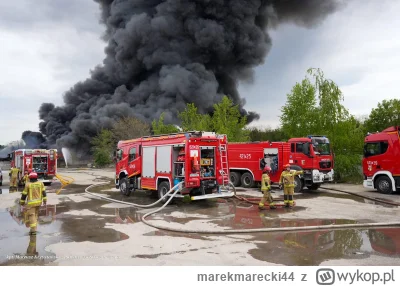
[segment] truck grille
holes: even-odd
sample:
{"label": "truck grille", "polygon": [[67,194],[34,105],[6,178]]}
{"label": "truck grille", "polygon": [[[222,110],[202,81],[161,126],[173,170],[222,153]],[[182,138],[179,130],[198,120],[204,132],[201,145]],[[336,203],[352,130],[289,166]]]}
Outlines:
{"label": "truck grille", "polygon": [[323,162],[319,162],[319,165],[321,169],[324,169],[331,168],[331,162],[329,161],[321,161]]}

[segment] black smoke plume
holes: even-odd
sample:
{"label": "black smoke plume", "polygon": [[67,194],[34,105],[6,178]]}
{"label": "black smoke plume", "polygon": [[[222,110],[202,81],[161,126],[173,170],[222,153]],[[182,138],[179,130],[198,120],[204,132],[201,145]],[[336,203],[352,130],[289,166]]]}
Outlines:
{"label": "black smoke plume", "polygon": [[43,149],[52,148],[52,146],[49,146],[47,141],[44,137],[40,132],[26,131],[24,131],[21,136],[21,140],[15,141],[8,144],[2,149],[0,151],[0,160],[10,159],[11,153],[16,150],[19,149]]}
{"label": "black smoke plume", "polygon": [[24,131],[22,134],[22,138],[21,139],[25,142],[26,146],[26,148],[31,149],[36,149],[47,148],[49,147],[43,135],[39,132],[28,131]]}
{"label": "black smoke plume", "polygon": [[107,27],[103,39],[108,43],[105,49],[106,55],[102,65],[92,70],[90,78],[78,83],[64,94],[64,106],[56,107],[50,103],[44,103],[40,109],[40,130],[46,137],[50,144],[56,143],[60,146],[80,149],[83,154],[87,152],[91,138],[102,128],[108,128],[115,120],[122,116],[134,116],[147,121],[157,118],[164,112],[166,123],[178,123],[177,113],[183,110],[187,103],[195,103],[201,113],[211,113],[214,104],[220,101],[223,95],[228,95],[235,103],[240,105],[242,114],[248,116],[250,122],[259,118],[258,114],[244,109],[245,101],[238,93],[238,84],[240,80],[249,80],[252,76],[253,68],[263,63],[271,45],[271,41],[267,30],[285,22],[290,22],[307,27],[316,25],[339,7],[338,1],[328,0],[167,0],[95,0],[101,8],[101,22]]}

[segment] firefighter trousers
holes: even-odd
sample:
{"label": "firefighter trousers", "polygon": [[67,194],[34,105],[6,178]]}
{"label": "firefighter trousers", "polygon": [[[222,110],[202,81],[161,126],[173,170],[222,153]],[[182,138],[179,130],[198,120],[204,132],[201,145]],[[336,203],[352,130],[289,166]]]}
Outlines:
{"label": "firefighter trousers", "polygon": [[37,224],[38,220],[39,210],[40,206],[36,207],[28,207],[27,212],[26,210],[26,215],[29,222],[30,232],[32,233],[36,233],[37,229]]}
{"label": "firefighter trousers", "polygon": [[274,204],[272,196],[270,190],[263,190],[263,196],[259,204],[259,207],[264,207],[265,203],[268,202],[269,204],[269,206],[274,206]]}
{"label": "firefighter trousers", "polygon": [[11,177],[10,182],[10,187],[12,187],[17,188],[18,182],[18,177]]}
{"label": "firefighter trousers", "polygon": [[288,187],[284,186],[284,204],[289,206],[293,206],[294,202],[293,195],[294,197],[294,187]]}

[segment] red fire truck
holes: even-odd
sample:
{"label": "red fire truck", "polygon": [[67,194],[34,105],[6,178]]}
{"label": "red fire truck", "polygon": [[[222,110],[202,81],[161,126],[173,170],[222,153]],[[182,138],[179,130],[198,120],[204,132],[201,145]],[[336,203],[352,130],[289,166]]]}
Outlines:
{"label": "red fire truck", "polygon": [[278,183],[284,164],[290,163],[293,170],[304,170],[304,175],[296,176],[295,181],[295,191],[300,192],[305,186],[309,189],[313,190],[317,190],[322,183],[333,181],[334,176],[333,163],[333,156],[330,147],[329,139],[324,136],[309,135],[307,138],[293,138],[285,142],[271,142],[267,141],[259,142],[233,143],[228,143],[228,157],[230,173],[230,179],[234,186],[241,186],[247,188],[254,187],[255,183],[261,181],[262,171],[264,165],[270,166],[272,170],[270,177],[272,183]]}
{"label": "red fire truck", "polygon": [[365,188],[375,189],[382,193],[389,194],[396,191],[400,186],[400,142],[399,138],[400,134],[400,126],[395,127],[390,127],[380,132],[374,133],[370,133],[365,137],[364,144],[363,170],[364,178],[363,184]]}
{"label": "red fire truck", "polygon": [[57,150],[55,149],[45,150],[47,149],[19,149],[12,152],[11,159],[11,167],[16,167],[20,169],[19,180],[19,185],[23,185],[22,179],[24,175],[26,170],[31,170],[35,171],[38,175],[39,180],[44,182],[45,185],[50,185],[54,176],[56,175],[57,169]]}
{"label": "red fire truck", "polygon": [[116,172],[115,185],[124,195],[128,195],[136,189],[140,189],[157,191],[159,198],[163,197],[171,188],[181,182],[185,185],[183,190],[174,197],[182,197],[187,194],[194,200],[204,199],[214,197],[226,197],[233,196],[232,192],[221,192],[220,185],[227,185],[229,181],[226,147],[227,141],[226,135],[220,135],[210,132],[191,131],[187,132],[163,135],[150,136],[118,142],[116,153]]}

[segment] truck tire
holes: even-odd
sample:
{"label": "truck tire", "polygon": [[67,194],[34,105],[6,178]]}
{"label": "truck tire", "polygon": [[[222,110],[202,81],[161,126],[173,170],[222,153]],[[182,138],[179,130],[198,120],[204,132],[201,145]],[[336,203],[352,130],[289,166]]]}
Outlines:
{"label": "truck tire", "polygon": [[249,172],[247,172],[243,174],[241,178],[241,183],[242,187],[247,188],[252,188],[254,185],[254,179],[251,173]]}
{"label": "truck tire", "polygon": [[390,194],[393,192],[392,187],[392,183],[389,177],[387,176],[382,176],[378,178],[376,182],[377,190],[382,193],[385,194]]}
{"label": "truck tire", "polygon": [[128,196],[130,195],[129,184],[128,179],[126,177],[122,177],[124,178],[121,178],[119,183],[119,187],[121,194],[126,195],[124,196]]}
{"label": "truck tire", "polygon": [[[170,189],[169,183],[166,181],[162,181],[158,186],[158,198],[161,199]],[[170,198],[168,197],[166,197],[160,202],[164,203]]]}
{"label": "truck tire", "polygon": [[322,185],[320,184],[313,184],[309,186],[306,187],[310,190],[318,190],[318,188]]}
{"label": "truck tire", "polygon": [[303,189],[303,185],[301,179],[297,176],[295,176],[294,179],[294,186],[295,184],[294,191],[296,193],[300,193],[302,190]]}
{"label": "truck tire", "polygon": [[236,172],[230,172],[230,180],[234,187],[236,187],[240,185],[241,181],[241,177],[240,173]]}

